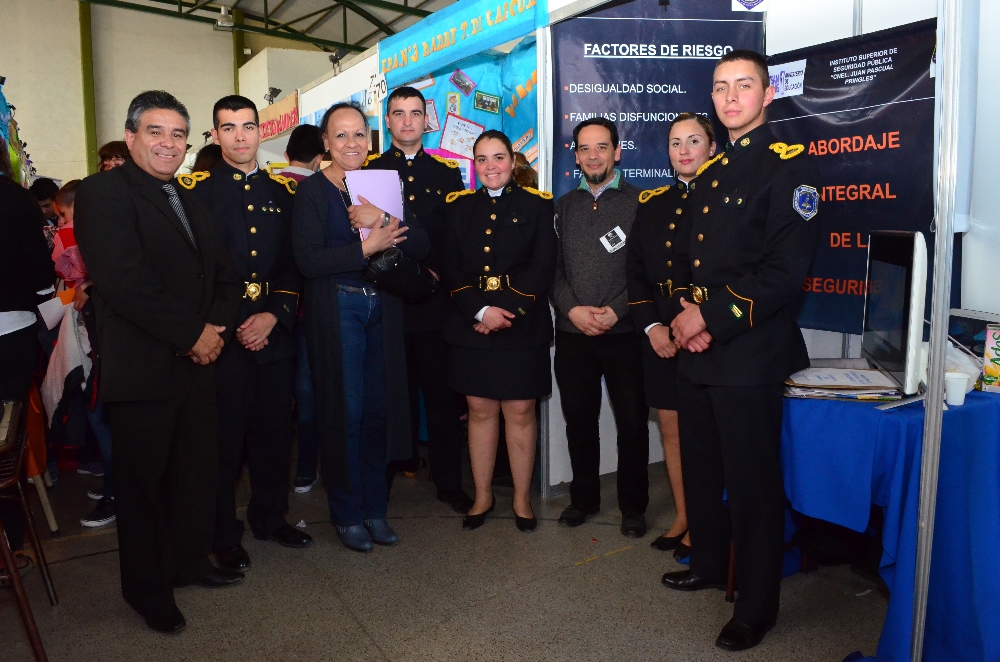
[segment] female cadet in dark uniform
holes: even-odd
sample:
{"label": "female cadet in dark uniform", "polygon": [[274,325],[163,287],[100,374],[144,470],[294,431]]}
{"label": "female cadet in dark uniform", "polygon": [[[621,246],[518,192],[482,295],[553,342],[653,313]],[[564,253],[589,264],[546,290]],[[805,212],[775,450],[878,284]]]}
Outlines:
{"label": "female cadet in dark uniform", "polygon": [[672,278],[674,249],[683,229],[688,188],[696,186],[694,180],[702,167],[713,155],[716,147],[711,124],[705,117],[692,113],[681,113],[671,123],[668,133],[669,154],[676,178],[675,184],[642,193],[628,248],[626,268],[630,311],[638,332],[646,337],[643,347],[644,375],[647,404],[658,412],[667,469],[677,511],[675,522],[670,529],[651,543],[654,548],[666,551],[673,550],[676,558],[683,558],[690,550],[682,476],[677,411],[677,349],[670,337],[669,324],[677,310],[671,310],[670,297],[674,290],[687,288],[688,284],[675,283]]}
{"label": "female cadet in dark uniform", "polygon": [[556,255],[552,194],[518,186],[511,178],[515,158],[509,138],[498,130],[481,133],[474,146],[476,176],[482,185],[478,190],[449,193],[443,272],[443,279],[455,304],[443,336],[450,346],[448,378],[450,388],[467,396],[469,407],[469,449],[476,489],[475,503],[462,523],[465,529],[479,528],[495,505],[491,485],[499,434],[499,416],[502,409],[514,486],[513,508],[518,529],[530,532],[536,525],[529,497],[536,442],[535,400],[552,392],[549,346],[554,334],[546,294],[554,278]]}

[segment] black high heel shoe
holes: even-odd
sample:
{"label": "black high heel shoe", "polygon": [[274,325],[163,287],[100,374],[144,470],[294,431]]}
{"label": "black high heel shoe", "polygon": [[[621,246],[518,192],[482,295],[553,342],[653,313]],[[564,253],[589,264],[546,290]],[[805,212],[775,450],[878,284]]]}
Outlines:
{"label": "black high heel shoe", "polygon": [[687,529],[676,536],[666,536],[665,534],[658,537],[650,543],[650,546],[661,551],[670,551],[676,549],[684,537],[687,533]]}
{"label": "black high heel shoe", "polygon": [[494,509],[496,504],[495,500],[495,496],[492,497],[491,506],[484,512],[474,515],[467,514],[463,519],[463,530],[474,530],[482,526],[485,522],[486,518]]}
{"label": "black high heel shoe", "polygon": [[534,515],[530,518],[525,518],[518,516],[515,511],[515,524],[518,529],[523,532],[531,532],[535,530],[537,525],[537,519]]}

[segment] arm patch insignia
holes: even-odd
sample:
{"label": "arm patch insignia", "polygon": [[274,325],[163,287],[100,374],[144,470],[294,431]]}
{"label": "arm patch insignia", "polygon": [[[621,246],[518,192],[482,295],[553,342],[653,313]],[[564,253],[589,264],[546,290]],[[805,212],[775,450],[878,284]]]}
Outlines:
{"label": "arm patch insignia", "polygon": [[816,188],[806,185],[802,185],[794,190],[792,204],[793,208],[804,220],[808,221],[814,217],[818,212],[818,205],[820,198],[819,194]]}

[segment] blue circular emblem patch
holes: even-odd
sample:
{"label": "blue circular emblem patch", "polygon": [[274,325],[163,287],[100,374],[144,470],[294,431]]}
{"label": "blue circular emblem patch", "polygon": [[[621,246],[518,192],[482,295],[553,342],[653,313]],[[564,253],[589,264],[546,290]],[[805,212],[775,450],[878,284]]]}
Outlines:
{"label": "blue circular emblem patch", "polygon": [[818,206],[820,197],[816,188],[806,185],[802,185],[794,190],[792,204],[793,208],[804,220],[808,221],[818,213]]}
{"label": "blue circular emblem patch", "polygon": [[755,7],[763,2],[763,0],[737,0],[738,3],[743,6],[748,10],[752,10]]}

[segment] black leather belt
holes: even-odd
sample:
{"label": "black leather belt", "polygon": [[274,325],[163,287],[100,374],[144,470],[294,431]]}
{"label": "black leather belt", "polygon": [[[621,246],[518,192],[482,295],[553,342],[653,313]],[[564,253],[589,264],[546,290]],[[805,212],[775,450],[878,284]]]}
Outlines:
{"label": "black leather belt", "polygon": [[243,298],[248,298],[255,302],[262,294],[265,295],[269,294],[269,282],[259,282],[247,281],[245,283],[246,287]]}
{"label": "black leather belt", "polygon": [[341,292],[353,294],[358,294],[371,297],[378,296],[379,292],[377,288],[369,286],[359,287],[341,284],[339,282],[336,286],[338,291]]}
{"label": "black leather belt", "polygon": [[496,291],[510,288],[509,276],[505,275],[500,275],[498,276],[480,276],[478,285],[479,289],[488,292]]}
{"label": "black leather belt", "polygon": [[692,285],[690,287],[691,292],[694,303],[699,304],[708,301],[708,294],[709,292],[707,287]]}
{"label": "black leather belt", "polygon": [[667,281],[661,283],[657,283],[660,290],[661,296],[668,297],[672,297],[673,289],[672,280],[668,279]]}

